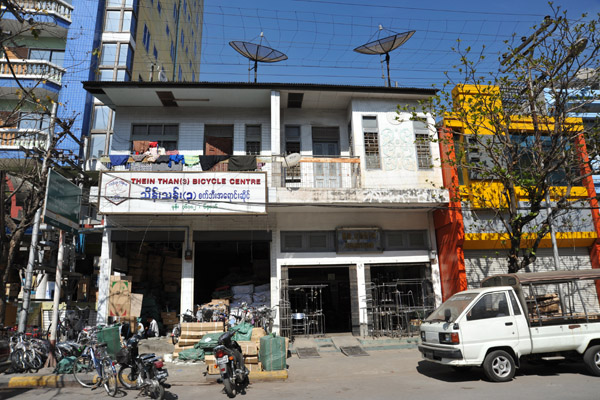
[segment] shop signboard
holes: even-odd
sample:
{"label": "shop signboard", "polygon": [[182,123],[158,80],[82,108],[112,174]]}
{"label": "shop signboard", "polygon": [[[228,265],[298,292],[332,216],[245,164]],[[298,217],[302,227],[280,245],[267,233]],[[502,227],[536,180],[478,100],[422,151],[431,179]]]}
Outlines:
{"label": "shop signboard", "polygon": [[68,232],[74,233],[79,229],[80,223],[80,216],[82,189],[65,178],[54,170],[50,169],[48,176],[45,206],[43,214],[43,222]]}
{"label": "shop signboard", "polygon": [[336,230],[337,253],[362,252],[380,252],[383,250],[381,236],[381,228],[340,228]]}
{"label": "shop signboard", "polygon": [[254,214],[266,213],[267,193],[266,172],[123,172],[104,172],[101,177],[99,203],[99,214],[195,215],[200,214]]}

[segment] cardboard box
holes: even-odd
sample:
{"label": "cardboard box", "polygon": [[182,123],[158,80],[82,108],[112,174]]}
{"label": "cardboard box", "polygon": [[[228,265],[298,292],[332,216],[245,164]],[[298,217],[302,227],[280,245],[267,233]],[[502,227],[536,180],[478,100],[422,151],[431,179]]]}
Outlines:
{"label": "cardboard box", "polygon": [[207,374],[210,375],[220,375],[220,370],[217,364],[213,363],[209,363],[211,364],[207,364]]}
{"label": "cardboard box", "polygon": [[131,282],[132,281],[132,277],[130,276],[121,276],[111,275],[110,277],[110,281],[111,283],[117,281],[127,281]]}
{"label": "cardboard box", "polygon": [[245,356],[257,356],[258,354],[258,346],[255,342],[247,341],[239,341],[238,343],[240,346],[242,350],[242,354]]}
{"label": "cardboard box", "polygon": [[262,371],[262,364],[263,363],[259,362],[256,364],[247,364],[246,366],[250,372]]}
{"label": "cardboard box", "polygon": [[78,282],[77,285],[77,300],[80,301],[84,301],[88,300],[88,294],[90,287],[90,279],[87,277],[81,277]]}
{"label": "cardboard box", "polygon": [[180,337],[178,344],[185,347],[186,346],[192,346],[192,347],[200,341],[200,338],[186,338]]}
{"label": "cardboard box", "polygon": [[204,363],[205,362],[206,364],[213,363],[213,365],[216,361],[216,360],[215,356],[211,354],[212,355],[205,355]]}
{"label": "cardboard box", "polygon": [[258,356],[246,356],[248,357],[244,357],[244,363],[247,364],[257,364],[259,363],[259,359]]}
{"label": "cardboard box", "polygon": [[135,317],[139,317],[141,316],[141,312],[143,300],[143,294],[132,293],[130,297],[130,315]]}
{"label": "cardboard box", "polygon": [[266,336],[266,334],[265,330],[261,327],[257,328],[253,328],[252,330],[251,341],[254,342],[260,342],[260,338]]}
{"label": "cardboard box", "polygon": [[207,304],[210,305],[217,306],[222,305],[229,306],[230,304],[230,303],[229,299],[212,299],[210,303]]}
{"label": "cardboard box", "polygon": [[18,296],[20,289],[20,285],[17,283],[8,283],[6,284],[5,295],[10,297],[14,297]]}
{"label": "cardboard box", "polygon": [[224,326],[223,322],[191,322],[189,323],[182,323],[182,333],[185,331],[190,331],[190,332],[194,331],[211,332],[224,332]]}

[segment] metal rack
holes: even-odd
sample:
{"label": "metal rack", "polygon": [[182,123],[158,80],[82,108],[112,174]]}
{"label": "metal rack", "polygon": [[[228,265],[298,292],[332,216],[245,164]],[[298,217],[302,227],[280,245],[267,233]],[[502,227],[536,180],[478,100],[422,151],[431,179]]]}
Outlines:
{"label": "metal rack", "polygon": [[323,310],[323,290],[328,286],[324,284],[316,284],[314,285],[293,285],[289,286],[290,303],[292,307],[291,321],[292,327],[292,336],[305,335],[324,335],[325,331],[325,316]]}
{"label": "metal rack", "polygon": [[371,299],[367,303],[367,311],[370,322],[371,335],[375,337],[382,336],[398,337],[403,336],[412,336],[416,331],[420,323],[434,308],[434,300],[430,290],[430,281],[422,279],[403,279],[380,283],[371,282],[366,286],[371,293]]}
{"label": "metal rack", "polygon": [[280,290],[279,313],[279,317],[280,335],[288,338],[292,338],[291,313],[291,308],[289,298],[289,279],[280,279]]}

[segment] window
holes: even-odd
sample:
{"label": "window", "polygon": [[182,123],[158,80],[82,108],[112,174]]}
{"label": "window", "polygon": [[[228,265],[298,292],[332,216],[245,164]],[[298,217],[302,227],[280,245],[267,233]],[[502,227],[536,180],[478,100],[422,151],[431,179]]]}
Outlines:
{"label": "window", "polygon": [[134,124],[132,127],[132,134],[131,138],[132,142],[141,140],[146,141],[157,141],[159,147],[163,147],[166,151],[173,150],[177,150],[178,130],[180,126],[173,124]]}
{"label": "window", "polygon": [[50,123],[50,116],[38,113],[31,113],[21,112],[19,118],[17,125],[18,129],[47,131],[49,127]]}
{"label": "window", "polygon": [[147,52],[149,52],[149,49],[151,36],[146,24],[144,25],[143,38],[142,42]]}
{"label": "window", "polygon": [[173,61],[175,60],[175,47],[173,41],[171,41],[170,56]]}
{"label": "window", "polygon": [[[106,132],[101,134],[91,134],[90,137],[91,138],[90,143],[90,157],[94,157],[99,158],[105,154],[106,136]],[[112,135],[111,138],[112,140]]]}
{"label": "window", "polygon": [[513,311],[515,315],[521,315],[520,306],[519,308],[518,302],[513,291],[511,291],[510,290],[509,295],[511,302]]}
{"label": "window", "polygon": [[379,148],[379,138],[377,120],[376,116],[362,116],[362,123],[364,139],[365,155],[365,169],[381,169],[380,153]]}
{"label": "window", "polygon": [[471,308],[467,314],[467,320],[469,321],[502,317],[509,316],[510,314],[505,292],[500,292],[498,293],[490,293],[485,295]]}
{"label": "window", "polygon": [[153,55],[156,60],[158,59],[158,52],[155,46],[154,45],[153,51]]}
{"label": "window", "polygon": [[118,32],[120,28],[120,18],[121,12],[119,11],[107,11],[106,14],[105,24],[104,31],[109,32]]}
{"label": "window", "polygon": [[117,44],[115,43],[107,43],[102,45],[102,49],[100,61],[100,65],[113,66],[116,64]]}
{"label": "window", "polygon": [[176,22],[177,18],[177,8],[176,4],[173,4],[173,18]]}
{"label": "window", "polygon": [[335,252],[335,231],[281,231],[281,252]]}
{"label": "window", "polygon": [[43,60],[48,61],[54,64],[62,67],[64,63],[64,57],[65,53],[64,50],[37,49],[30,49],[28,58],[32,60]]}
{"label": "window", "polygon": [[184,32],[182,29],[181,34],[181,46],[183,49],[184,45]]}
{"label": "window", "polygon": [[413,125],[415,136],[415,144],[417,155],[417,163],[419,169],[430,169],[433,167],[432,162],[431,148],[431,144],[428,127],[425,122],[419,121],[414,121]]}
{"label": "window", "polygon": [[114,78],[114,69],[100,69],[98,75],[99,80],[102,81],[112,81]]}
{"label": "window", "polygon": [[100,105],[96,105],[94,108],[92,127],[92,130],[100,130],[105,131],[109,130],[110,114],[110,110],[108,106]]}
{"label": "window", "polygon": [[169,36],[170,34],[170,29],[168,23],[166,26],[166,35]]}
{"label": "window", "polygon": [[180,81],[182,81],[182,71],[181,64],[178,69],[178,81],[182,82]]}
{"label": "window", "polygon": [[425,250],[429,249],[427,231],[425,230],[401,230],[395,231],[387,230],[383,232],[383,246],[385,251],[402,250]]}
{"label": "window", "polygon": [[246,155],[259,155],[261,148],[261,125],[247,125],[246,128],[246,135],[245,139],[246,141]]}
{"label": "window", "polygon": [[298,153],[300,152],[300,126],[285,126],[285,154]]}
{"label": "window", "polygon": [[162,8],[160,1],[158,1],[157,4],[157,10],[159,14],[161,14]]}

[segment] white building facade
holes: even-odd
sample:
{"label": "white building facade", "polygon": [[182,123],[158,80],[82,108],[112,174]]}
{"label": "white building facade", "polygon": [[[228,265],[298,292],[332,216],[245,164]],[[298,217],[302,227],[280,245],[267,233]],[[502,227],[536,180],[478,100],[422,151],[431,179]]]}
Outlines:
{"label": "white building facade", "polygon": [[[110,315],[108,301],[110,275],[118,273],[133,276],[133,290],[156,299],[156,307],[184,312],[215,298],[227,297],[234,303],[266,304],[278,310],[275,326],[282,334],[344,332],[366,335],[376,330],[406,328],[411,319],[420,317],[418,311],[433,307],[441,300],[432,210],[448,202],[448,193],[440,189],[442,181],[436,132],[420,121],[411,121],[408,113],[397,112],[398,106],[410,105],[435,93],[430,89],[288,84],[203,83],[195,84],[86,82],[84,87],[117,114],[110,153],[100,165],[98,210],[105,220],[100,262],[98,310],[101,321]],[[413,311],[394,321],[385,321],[380,310],[386,302]]]}

